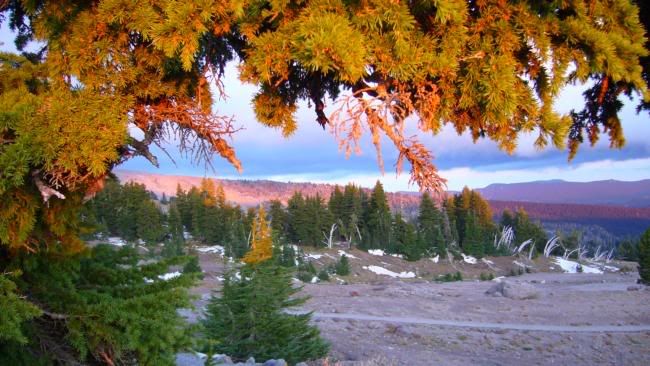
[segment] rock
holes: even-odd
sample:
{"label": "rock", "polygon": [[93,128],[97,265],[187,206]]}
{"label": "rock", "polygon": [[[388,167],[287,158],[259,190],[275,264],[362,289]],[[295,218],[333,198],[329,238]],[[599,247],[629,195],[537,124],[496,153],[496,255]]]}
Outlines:
{"label": "rock", "polygon": [[212,356],[212,360],[213,364],[231,364],[233,363],[232,359],[228,356],[223,354],[217,354]]}
{"label": "rock", "polygon": [[177,354],[176,355],[176,363],[174,363],[178,366],[202,366],[205,364],[205,360],[202,359],[195,354],[191,353],[179,353]]}
{"label": "rock", "polygon": [[281,359],[277,360],[272,359],[270,360],[266,360],[268,361],[264,362],[263,366],[288,366],[285,360]]}
{"label": "rock", "polygon": [[540,294],[534,286],[524,283],[515,283],[508,281],[503,281],[495,284],[490,287],[485,293],[492,296],[502,296],[507,298],[519,300],[532,299],[538,298]]}
{"label": "rock", "polygon": [[640,289],[640,287],[636,286],[629,286],[628,288],[627,286],[627,291],[639,291]]}

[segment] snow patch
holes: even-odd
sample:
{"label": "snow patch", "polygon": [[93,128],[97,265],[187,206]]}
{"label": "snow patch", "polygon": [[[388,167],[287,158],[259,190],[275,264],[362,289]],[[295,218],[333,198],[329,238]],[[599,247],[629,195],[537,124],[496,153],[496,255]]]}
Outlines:
{"label": "snow patch", "polygon": [[464,262],[468,263],[469,264],[475,264],[477,263],[477,259],[475,257],[461,253],[461,255],[463,258]]}
{"label": "snow patch", "polygon": [[311,258],[317,260],[318,260],[324,256],[320,254],[307,254],[307,256],[305,257]]}
{"label": "snow patch", "polygon": [[161,275],[158,276],[158,278],[165,281],[181,276],[181,273],[177,271],[169,273],[168,273]]}
{"label": "snow patch", "polygon": [[196,248],[197,251],[203,253],[215,253],[220,255],[224,255],[225,250],[223,246],[217,245],[213,245],[215,246],[201,247]]}
{"label": "snow patch", "polygon": [[338,255],[341,256],[345,255],[348,258],[352,258],[357,259],[359,258],[342,250],[338,250]]}
{"label": "snow patch", "polygon": [[383,250],[379,249],[372,249],[368,250],[368,253],[372,255],[379,256],[384,256],[385,254],[385,252]]}
{"label": "snow patch", "polygon": [[320,282],[319,281],[318,277],[314,276],[311,280],[310,282],[313,284],[318,283],[316,282]]}
{"label": "snow patch", "polygon": [[108,244],[121,247],[121,246],[125,246],[127,244],[125,240],[119,237],[110,237],[107,239],[108,243]]}
{"label": "snow patch", "polygon": [[484,258],[482,258],[481,261],[486,264],[489,265],[494,265],[494,262],[486,259]]}
{"label": "snow patch", "polygon": [[185,231],[183,231],[183,235],[184,239],[188,240],[193,239],[193,237],[189,232]]}
{"label": "snow patch", "polygon": [[369,266],[364,266],[363,268],[370,271],[380,275],[384,275],[389,276],[395,278],[414,278],[416,277],[414,273],[412,272],[403,272],[397,273],[389,270],[382,267],[371,265]]}
{"label": "snow patch", "polygon": [[404,259],[404,256],[400,254],[391,254],[392,257],[401,258],[399,259]]}
{"label": "snow patch", "polygon": [[[558,266],[560,266],[565,273],[577,273],[577,267],[579,263],[574,261],[564,259],[559,257],[552,258]],[[580,265],[582,266],[583,273],[603,274],[603,271],[597,268],[592,267],[584,265]]]}
{"label": "snow patch", "polygon": [[[157,276],[159,280],[167,281],[177,277],[181,276],[181,273],[177,271],[173,272],[167,273]],[[152,283],[155,281],[146,277],[144,280],[147,283]]]}
{"label": "snow patch", "polygon": [[440,257],[441,256],[437,255],[434,257],[429,259],[433,262],[436,263],[440,262],[439,261]]}

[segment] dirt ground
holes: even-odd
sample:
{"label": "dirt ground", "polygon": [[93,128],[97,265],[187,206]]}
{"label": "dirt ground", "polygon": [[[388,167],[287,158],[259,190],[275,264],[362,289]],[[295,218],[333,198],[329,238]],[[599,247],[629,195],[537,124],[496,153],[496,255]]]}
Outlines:
{"label": "dirt ground", "polygon": [[[535,288],[539,295],[532,299],[522,300],[488,296],[484,292],[496,282],[473,280],[481,273],[506,274],[513,268],[519,268],[511,257],[489,258],[493,263],[436,263],[427,259],[412,264],[390,256],[372,256],[365,252],[347,251],[357,258],[351,258],[352,275],[325,283],[305,284],[302,293],[312,298],[299,310],[314,312],[313,322],[331,344],[330,359],[343,365],[351,361],[364,361],[381,357],[386,365],[650,365],[650,290],[636,285],[637,273],[563,274],[545,259],[529,263],[532,273],[507,278],[508,281],[524,283]],[[197,308],[203,307],[213,290],[217,289],[226,266],[222,258],[214,254],[201,254],[201,265],[206,275],[203,283],[192,291],[198,295]],[[370,264],[380,265],[394,272],[413,271],[419,276],[414,279],[397,279],[375,274],[362,268]],[[435,275],[460,270],[466,280],[461,282],[438,283],[431,280]],[[319,253],[323,256],[314,260],[316,265],[326,265],[335,260],[337,249]]]}

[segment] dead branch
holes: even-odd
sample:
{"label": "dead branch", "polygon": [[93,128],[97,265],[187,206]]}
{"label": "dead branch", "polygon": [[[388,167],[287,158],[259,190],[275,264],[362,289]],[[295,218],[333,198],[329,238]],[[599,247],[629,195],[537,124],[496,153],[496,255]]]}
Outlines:
{"label": "dead branch", "polygon": [[42,180],[40,176],[40,170],[36,170],[32,172],[32,177],[34,181],[35,185],[36,185],[40,192],[44,202],[47,203],[51,196],[54,196],[60,199],[65,199],[66,197],[64,195],[53,188],[46,185]]}

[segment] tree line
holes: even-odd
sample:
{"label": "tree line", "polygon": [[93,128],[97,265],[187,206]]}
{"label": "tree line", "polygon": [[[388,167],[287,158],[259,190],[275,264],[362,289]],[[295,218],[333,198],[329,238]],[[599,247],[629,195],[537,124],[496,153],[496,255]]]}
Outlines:
{"label": "tree line", "polygon": [[[336,244],[359,248],[363,250],[380,249],[389,254],[399,254],[410,260],[417,260],[423,257],[446,256],[448,252],[457,256],[462,253],[475,256],[512,254],[496,248],[494,238],[503,226],[513,227],[515,243],[533,239],[540,251],[548,236],[538,223],[531,221],[523,209],[513,212],[505,210],[500,222],[495,222],[488,202],[476,191],[466,188],[457,194],[437,203],[427,192],[422,194],[417,215],[408,218],[398,211],[392,212],[382,185],[378,181],[370,192],[353,184],[335,188],[328,198],[295,192],[286,204],[278,200],[272,200],[266,204],[274,240],[277,245],[294,244],[300,247],[324,247]],[[203,179],[199,187],[193,186],[186,191],[178,186],[175,196],[157,201],[154,194],[147,191],[145,185],[129,182],[121,186],[116,180],[109,181],[103,191],[87,205],[86,222],[96,226],[99,233],[121,237],[130,241],[141,240],[146,244],[165,243],[165,252],[170,255],[181,254],[188,238],[207,245],[223,245],[227,257],[240,258],[249,250],[251,224],[256,214],[255,208],[245,209],[228,201],[222,186],[209,179]]]}

